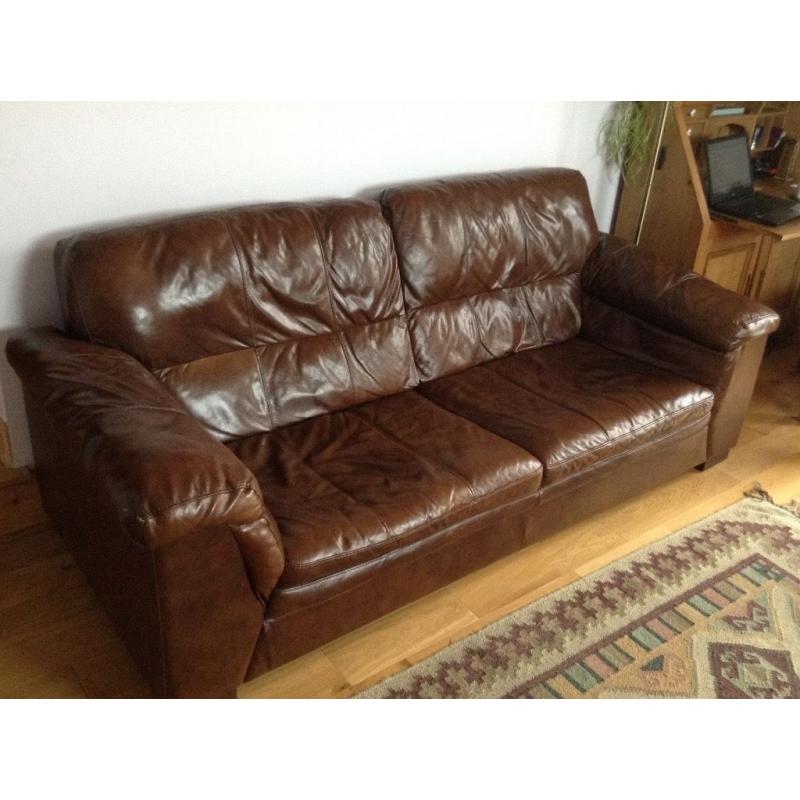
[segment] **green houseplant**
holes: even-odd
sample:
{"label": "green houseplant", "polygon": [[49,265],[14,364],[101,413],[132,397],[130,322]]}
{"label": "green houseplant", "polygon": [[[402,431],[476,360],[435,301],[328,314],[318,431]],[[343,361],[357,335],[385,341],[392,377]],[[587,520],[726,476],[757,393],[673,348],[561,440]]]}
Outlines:
{"label": "green houseplant", "polygon": [[600,126],[598,141],[599,150],[608,166],[619,168],[622,178],[627,181],[637,177],[647,164],[657,126],[657,108],[659,104],[655,102],[633,101],[621,101],[613,104]]}

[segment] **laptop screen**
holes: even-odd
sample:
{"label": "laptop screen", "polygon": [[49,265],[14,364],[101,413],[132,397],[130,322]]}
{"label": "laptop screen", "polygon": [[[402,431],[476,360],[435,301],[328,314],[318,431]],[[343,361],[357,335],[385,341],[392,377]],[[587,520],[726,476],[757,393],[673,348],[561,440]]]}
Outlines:
{"label": "laptop screen", "polygon": [[746,135],[736,135],[708,140],[706,145],[709,181],[709,198],[712,203],[741,194],[753,192],[753,182]]}

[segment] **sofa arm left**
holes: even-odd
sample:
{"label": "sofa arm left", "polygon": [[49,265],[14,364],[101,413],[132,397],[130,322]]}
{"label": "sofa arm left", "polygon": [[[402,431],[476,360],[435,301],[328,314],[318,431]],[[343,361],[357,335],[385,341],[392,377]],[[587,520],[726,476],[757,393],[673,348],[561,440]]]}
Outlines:
{"label": "sofa arm left", "polygon": [[234,531],[256,588],[267,598],[283,570],[283,545],[275,520],[264,505],[260,489],[249,469],[226,447],[212,437],[149,371],[128,354],[64,336],[55,329],[45,327],[8,341],[8,359],[18,373],[28,396],[35,397],[60,439],[60,446],[76,455],[83,473],[112,500],[121,525],[135,542],[154,550],[202,528],[226,527]]}
{"label": "sofa arm left", "polygon": [[256,641],[263,633],[264,607],[285,566],[281,536],[252,473],[228,448],[212,437],[144,366],[124,353],[70,338],[53,329],[43,329],[10,340],[8,358],[22,380],[37,469],[45,507],[128,644],[157,695],[188,697],[231,696],[246,676]]}
{"label": "sofa arm left", "polygon": [[696,273],[668,265],[647,250],[612,236],[603,236],[584,267],[582,278],[584,291],[604,303],[699,344],[723,352],[731,351],[748,340],[769,334],[777,328],[780,321],[779,315],[767,306],[723,288]]}

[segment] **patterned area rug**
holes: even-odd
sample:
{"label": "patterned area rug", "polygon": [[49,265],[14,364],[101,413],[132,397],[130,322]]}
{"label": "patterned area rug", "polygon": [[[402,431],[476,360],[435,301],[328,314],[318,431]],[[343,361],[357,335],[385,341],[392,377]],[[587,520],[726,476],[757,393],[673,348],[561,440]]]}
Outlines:
{"label": "patterned area rug", "polygon": [[373,698],[800,698],[800,507],[778,507],[759,486],[741,501],[514,613],[362,693],[359,697]]}

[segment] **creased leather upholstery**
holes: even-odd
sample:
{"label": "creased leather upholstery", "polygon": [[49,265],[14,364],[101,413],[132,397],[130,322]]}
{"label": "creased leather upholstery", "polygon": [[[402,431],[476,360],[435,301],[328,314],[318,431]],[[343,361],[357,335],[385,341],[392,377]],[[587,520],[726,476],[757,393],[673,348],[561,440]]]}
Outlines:
{"label": "creased leather upholstery", "polygon": [[737,440],[755,385],[768,334],[778,327],[779,316],[766,306],[731,292],[693,273],[670,268],[645,249],[633,247],[614,237],[603,237],[588,262],[583,274],[584,287],[582,336],[625,355],[670,370],[712,390],[714,394],[706,466],[711,466],[724,458]]}
{"label": "creased leather upholstery", "polygon": [[[541,502],[533,507],[525,501],[498,506],[422,539],[415,544],[386,554],[379,562],[372,561],[299,587],[276,587],[267,609],[267,620],[251,663],[249,677],[253,677],[397,608],[399,597],[406,603],[470,573],[556,530],[629,498],[653,486],[675,478],[704,459],[706,431],[701,428],[650,447],[644,447],[617,460],[607,461],[591,471],[588,479],[580,474],[554,485],[550,492],[543,490]],[[554,576],[560,572],[558,564],[551,565]],[[550,494],[553,499],[545,500],[544,494]]]}
{"label": "creased leather upholstery", "polygon": [[213,212],[78,236],[57,247],[58,277],[70,339],[53,331],[12,339],[7,352],[23,383],[45,505],[159,694],[174,696],[229,696],[241,680],[286,661],[608,504],[725,456],[740,430],[766,341],[778,318],[767,309],[610,239],[598,237],[583,177],[571,170],[549,169],[461,178],[389,189],[378,203],[359,201],[273,205]]}
{"label": "creased leather upholstery", "polygon": [[762,304],[718,286],[697,273],[665,264],[655,254],[612,236],[603,236],[588,261],[582,275],[584,289],[589,294],[616,308],[646,320],[666,330],[712,348],[723,351],[732,350],[747,339],[768,334],[777,329],[780,319],[773,310]]}
{"label": "creased leather upholstery", "polygon": [[233,531],[258,591],[268,597],[284,567],[283,547],[276,523],[264,506],[259,486],[247,468],[207,432],[146,369],[122,352],[67,338],[51,328],[9,341],[8,355],[32,396],[42,406],[67,446],[82,458],[82,472],[102,488],[133,540],[148,548],[157,549],[197,529],[229,526]]}
{"label": "creased leather upholstery", "polygon": [[193,216],[81,235],[59,245],[57,261],[68,329],[76,336],[129,353],[154,372],[218,438],[226,439],[274,429],[308,417],[411,388],[417,379],[409,342],[391,234],[376,202],[343,201],[321,204],[260,206]]}
{"label": "creased leather upholstery", "polygon": [[412,391],[377,400],[356,408],[310,419],[281,430],[232,442],[230,448],[256,475],[279,525],[286,548],[286,567],[279,582],[283,587],[301,584],[341,571],[410,544],[465,517],[479,514],[485,509],[526,497],[535,499],[543,471],[537,459],[515,445],[439,407]]}
{"label": "creased leather upholstery", "polygon": [[647,442],[654,442],[693,423],[707,423],[714,395],[708,390],[668,372],[632,360],[579,338],[564,343],[519,353],[421,385],[418,390],[434,402],[519,445],[537,457],[545,467],[544,485],[549,485]]}
{"label": "creased leather upholstery", "polygon": [[383,207],[393,229],[403,283],[415,359],[422,380],[429,380],[517,351],[563,341],[576,335],[580,327],[580,270],[596,242],[597,232],[585,182],[580,172],[561,169],[542,169],[438,181],[388,189],[382,196]]}

